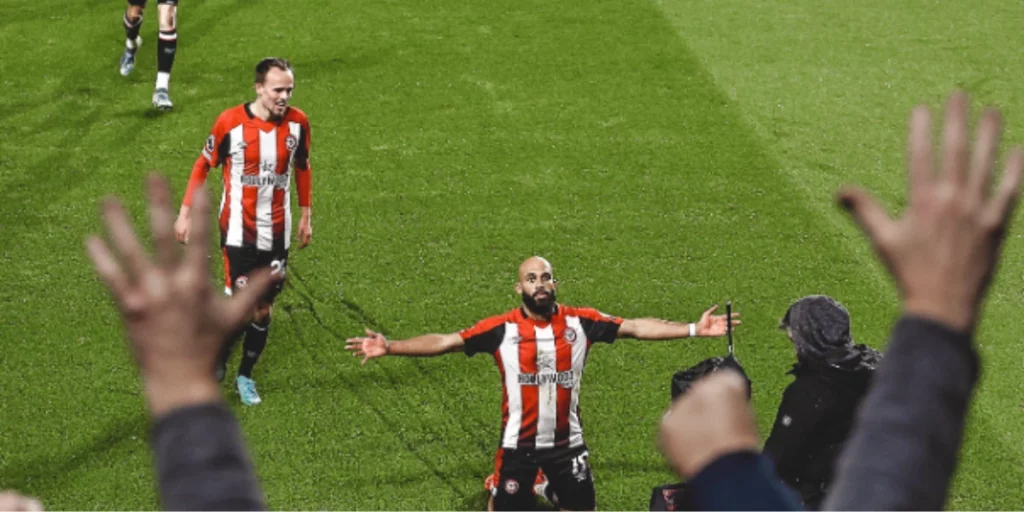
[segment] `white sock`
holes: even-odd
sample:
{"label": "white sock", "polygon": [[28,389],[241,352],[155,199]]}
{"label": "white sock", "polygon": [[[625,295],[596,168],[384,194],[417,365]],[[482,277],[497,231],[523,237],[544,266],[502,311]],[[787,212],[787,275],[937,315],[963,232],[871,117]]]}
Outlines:
{"label": "white sock", "polygon": [[138,46],[135,40],[132,40],[126,39],[126,48],[129,50],[135,50],[139,47]]}
{"label": "white sock", "polygon": [[169,85],[170,73],[162,72],[158,72],[156,82],[156,89],[168,89]]}

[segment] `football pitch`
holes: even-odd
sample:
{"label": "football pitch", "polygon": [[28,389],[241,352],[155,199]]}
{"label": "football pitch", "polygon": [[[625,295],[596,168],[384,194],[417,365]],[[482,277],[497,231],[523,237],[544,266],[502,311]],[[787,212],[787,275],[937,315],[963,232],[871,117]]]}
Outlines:
{"label": "football pitch", "polygon": [[[2,246],[0,302],[0,486],[38,496],[49,509],[151,509],[157,507],[141,389],[116,313],[81,249],[86,234],[100,230],[97,203],[105,194],[119,195],[144,227],[143,178],[153,168],[169,175],[179,198],[217,113],[252,98],[252,66],[268,54],[291,59],[296,71],[295,104],[308,114],[312,123],[313,245],[290,256],[288,286],[277,302],[268,346],[254,373],[264,404],[243,409],[230,385],[224,388],[249,443],[269,506],[278,509],[482,509],[500,426],[500,380],[491,358],[382,359],[363,366],[344,350],[344,339],[370,327],[397,338],[456,330],[517,305],[513,285],[517,263],[534,253],[549,257],[561,282],[558,300],[623,316],[694,320],[709,305],[730,300],[743,316],[736,353],[754,381],[753,401],[762,437],[768,434],[795,354],[776,325],[790,303],[805,294],[830,294],[850,308],[856,341],[882,348],[898,312],[897,293],[860,233],[832,203],[834,189],[847,182],[868,186],[895,210],[902,199],[905,120],[914,104],[941,105],[951,88],[965,88],[976,105],[1000,104],[1008,126],[1004,145],[1024,142],[1024,59],[1020,58],[1024,9],[1019,2],[658,0],[518,1],[183,0],[179,12],[179,47],[171,83],[174,112],[160,115],[149,106],[156,66],[156,0],[147,11],[137,69],[126,79],[116,72],[123,41],[121,0],[9,0],[0,4],[0,167]],[[594,347],[582,388],[581,405],[600,509],[645,509],[652,487],[675,480],[656,448],[657,423],[668,404],[671,373],[726,350],[722,339],[664,342],[623,341]],[[1024,379],[1020,379],[1024,341],[1024,224],[1016,223],[977,337],[984,366],[948,507],[960,509],[1024,508]]]}

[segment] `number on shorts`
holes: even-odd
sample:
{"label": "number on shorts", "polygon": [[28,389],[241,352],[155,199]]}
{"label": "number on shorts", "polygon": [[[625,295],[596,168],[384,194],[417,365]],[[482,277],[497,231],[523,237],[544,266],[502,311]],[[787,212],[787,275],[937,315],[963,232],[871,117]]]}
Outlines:
{"label": "number on shorts", "polygon": [[279,274],[284,275],[286,271],[286,258],[283,258],[279,260],[273,260],[270,265],[272,274]]}
{"label": "number on shorts", "polygon": [[588,476],[589,472],[589,451],[585,451],[572,459],[573,469],[573,476],[579,481],[585,480]]}

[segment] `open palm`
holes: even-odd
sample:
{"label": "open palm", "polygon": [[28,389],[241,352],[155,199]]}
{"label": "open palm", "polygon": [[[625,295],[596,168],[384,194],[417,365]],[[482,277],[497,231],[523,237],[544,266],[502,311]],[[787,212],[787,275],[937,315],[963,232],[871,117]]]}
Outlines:
{"label": "open palm", "polygon": [[[703,313],[696,326],[696,331],[698,336],[707,337],[717,337],[727,335],[727,320],[726,315],[712,315],[717,309],[719,305],[714,305]],[[732,312],[732,325],[736,326],[741,324],[738,312]]]}
{"label": "open palm", "polygon": [[382,334],[366,329],[365,331],[367,336],[350,338],[346,340],[346,350],[352,351],[354,356],[363,356],[362,364],[365,364],[368,360],[384,356],[388,353],[388,342]]}

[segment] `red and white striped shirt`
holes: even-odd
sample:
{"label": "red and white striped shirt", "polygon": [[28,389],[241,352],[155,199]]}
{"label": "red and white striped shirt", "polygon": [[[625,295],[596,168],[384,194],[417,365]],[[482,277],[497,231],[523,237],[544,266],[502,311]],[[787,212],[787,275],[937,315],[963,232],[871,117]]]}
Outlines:
{"label": "red and white striped shirt", "polygon": [[310,130],[308,118],[301,110],[291,107],[279,122],[265,121],[253,115],[247,103],[226,110],[219,115],[202,151],[193,168],[183,205],[190,206],[193,191],[202,184],[211,168],[222,166],[223,186],[219,214],[221,234],[225,245],[235,247],[249,245],[268,251],[281,243],[286,250],[290,244],[292,223],[290,205],[290,174],[294,168],[299,202],[302,207],[310,206],[311,189],[311,175],[309,162]]}
{"label": "red and white striped shirt", "polygon": [[469,356],[483,352],[492,354],[501,373],[503,388],[502,449],[544,449],[558,447],[577,447],[583,445],[582,426],[578,405],[581,379],[589,350],[593,342],[614,342],[623,319],[606,315],[594,309],[557,305],[549,322],[531,320],[520,307],[504,314],[488,318],[459,333],[465,343],[465,351]]}

